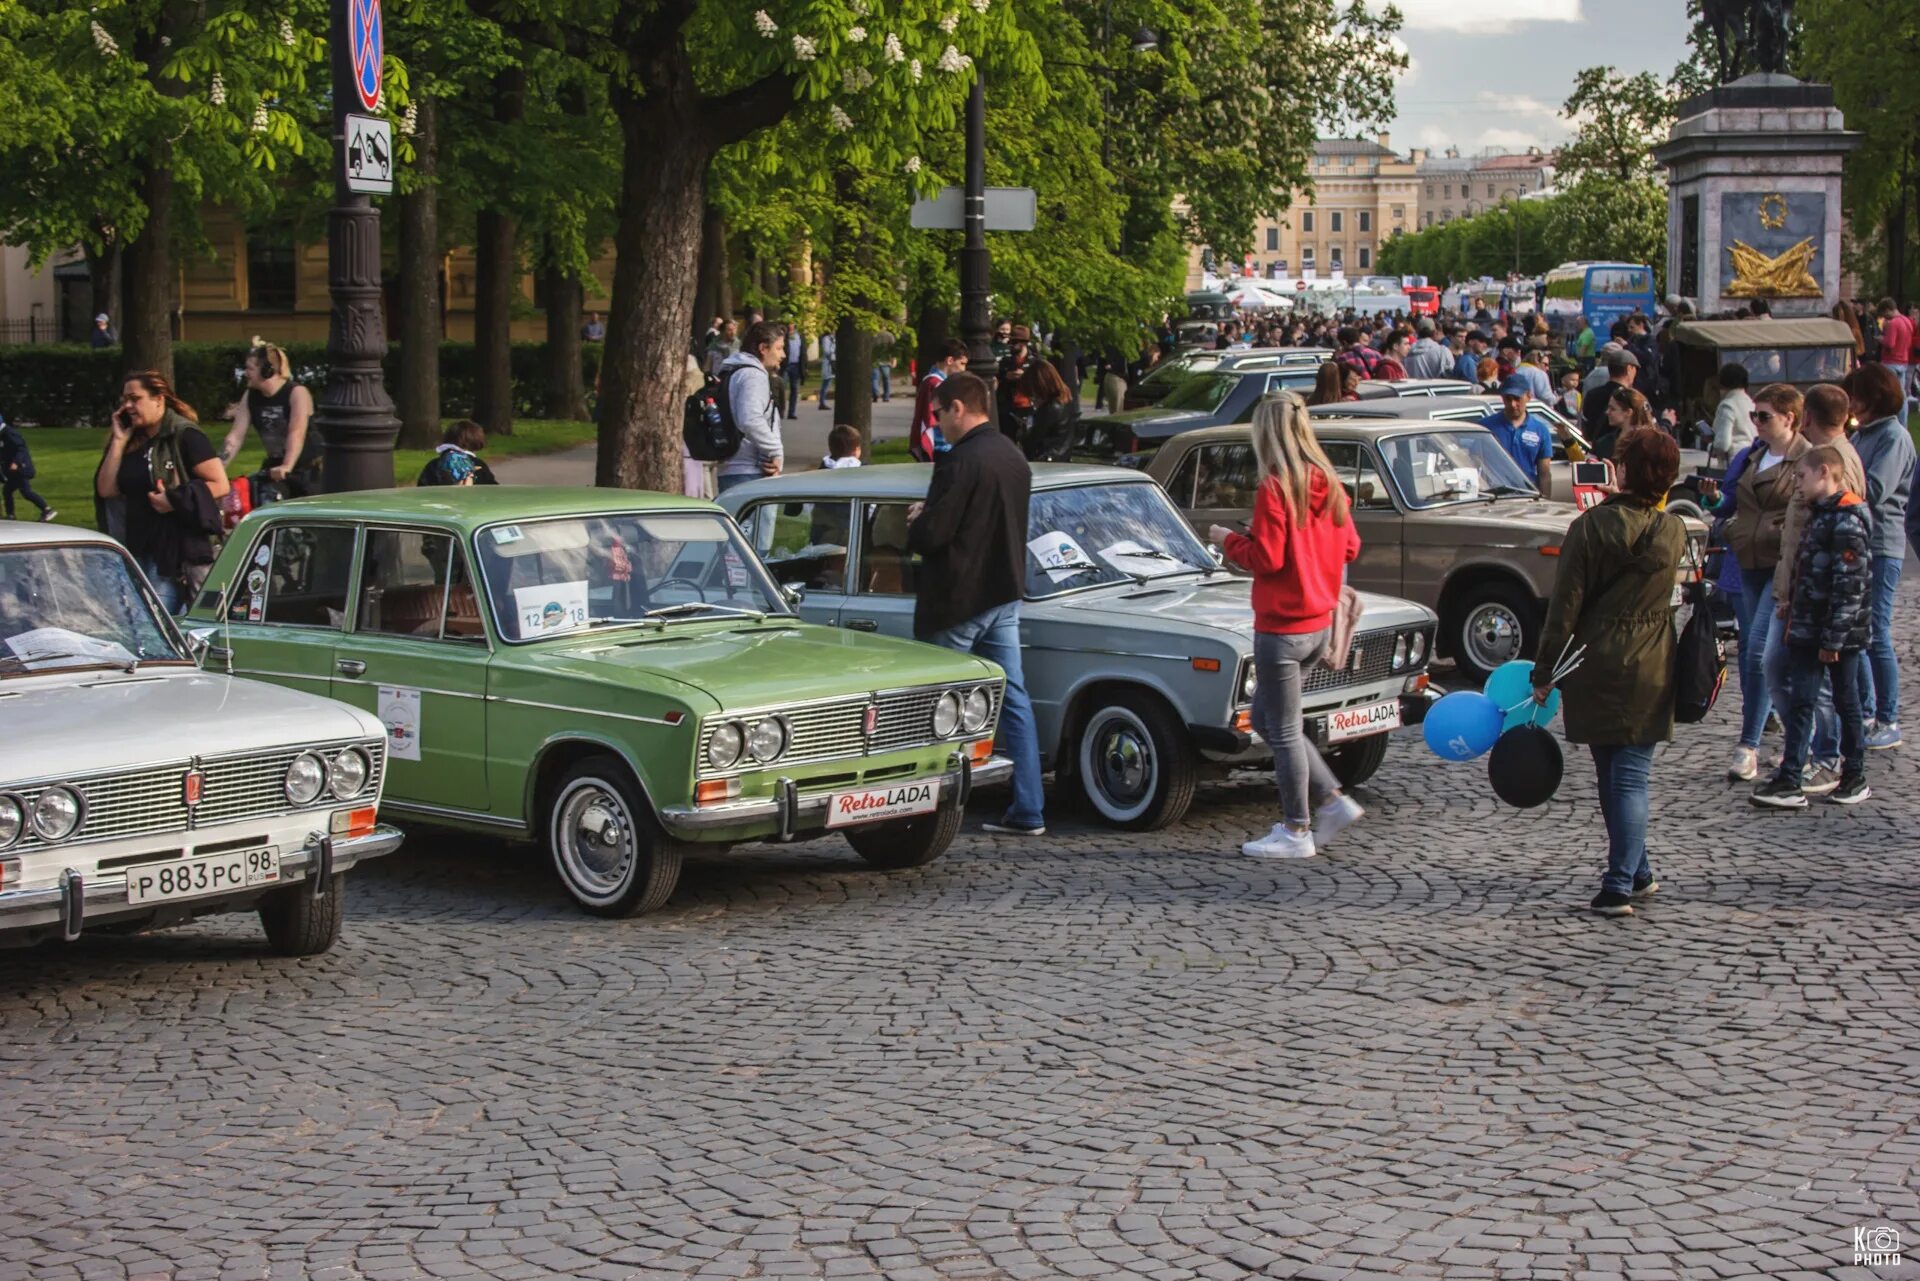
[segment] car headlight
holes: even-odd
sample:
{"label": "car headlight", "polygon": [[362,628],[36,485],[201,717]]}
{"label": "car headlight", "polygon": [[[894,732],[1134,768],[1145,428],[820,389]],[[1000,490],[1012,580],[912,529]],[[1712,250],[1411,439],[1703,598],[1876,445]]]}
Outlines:
{"label": "car headlight", "polygon": [[739,724],[728,722],[717,726],[709,740],[707,751],[708,764],[715,769],[728,769],[740,760],[745,744],[745,736]]}
{"label": "car headlight", "polygon": [[968,733],[977,732],[985,728],[992,715],[992,700],[989,691],[984,687],[976,687],[968,692],[962,706],[961,715],[961,726]]}
{"label": "car headlight", "polygon": [[29,817],[34,831],[43,841],[55,842],[67,839],[79,826],[82,810],[80,797],[69,788],[56,786],[45,790],[34,800]]}
{"label": "car headlight", "polygon": [[951,690],[940,695],[934,706],[932,716],[932,728],[935,738],[946,738],[952,736],[957,730],[961,716],[961,700],[959,695]]}
{"label": "car headlight", "polygon": [[1251,702],[1254,697],[1256,686],[1256,670],[1254,665],[1250,663],[1246,667],[1241,681],[1240,696],[1242,700]]}
{"label": "car headlight", "polygon": [[762,764],[772,761],[787,748],[787,731],[785,725],[777,718],[769,717],[757,721],[747,733],[746,747],[753,760]]}
{"label": "car headlight", "polygon": [[1392,656],[1391,669],[1398,672],[1406,666],[1409,655],[1409,641],[1405,634],[1401,634],[1396,637]]}
{"label": "car headlight", "polygon": [[1413,634],[1409,652],[1409,663],[1417,666],[1426,658],[1428,642],[1426,632],[1417,632]]}
{"label": "car headlight", "polygon": [[26,815],[18,799],[10,796],[0,796],[0,849],[4,849],[17,841],[26,824]]}
{"label": "car headlight", "polygon": [[294,805],[306,805],[317,799],[326,788],[328,771],[325,762],[316,753],[306,752],[296,757],[289,766],[284,782],[284,789],[287,797]]}
{"label": "car headlight", "polygon": [[366,785],[371,773],[370,761],[366,753],[356,748],[349,748],[336,755],[331,762],[330,775],[330,791],[336,799],[348,799],[360,793]]}

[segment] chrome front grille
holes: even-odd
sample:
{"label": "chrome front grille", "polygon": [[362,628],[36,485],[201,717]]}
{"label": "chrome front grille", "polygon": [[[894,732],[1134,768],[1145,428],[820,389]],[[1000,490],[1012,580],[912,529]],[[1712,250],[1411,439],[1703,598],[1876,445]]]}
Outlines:
{"label": "chrome front grille", "polygon": [[[199,759],[203,778],[202,801],[190,812],[185,802],[185,774],[194,767],[191,759],[183,758],[124,773],[66,779],[45,779],[28,786],[0,786],[0,792],[17,797],[28,810],[43,790],[65,784],[79,793],[83,802],[82,824],[75,837],[53,844],[58,848],[167,832],[180,832],[295,812],[337,808],[347,803],[325,795],[303,808],[289,803],[282,786],[288,766],[299,753],[312,750],[328,756],[347,746],[359,746],[370,755],[372,769],[360,799],[378,796],[384,773],[384,740],[301,745],[260,754]],[[28,825],[19,840],[5,851],[9,855],[47,847]]]}
{"label": "chrome front grille", "polygon": [[[1312,665],[1303,682],[1303,692],[1308,694],[1347,686],[1379,682],[1393,674],[1392,661],[1395,638],[1405,630],[1388,628],[1355,635],[1346,666],[1337,672],[1317,662]],[[1403,668],[1403,674],[1411,675],[1424,668],[1425,661],[1421,665]],[[1429,652],[1431,648],[1431,637],[1429,633]]]}
{"label": "chrome front grille", "polygon": [[[938,742],[931,728],[933,707],[941,695],[951,690],[963,696],[974,684],[933,686],[882,692],[796,707],[717,715],[704,721],[697,745],[698,777],[705,779],[840,760],[919,747]],[[788,727],[788,748],[780,757],[764,765],[747,759],[727,769],[717,770],[707,765],[707,749],[716,727],[729,722],[748,724],[767,715],[779,716]],[[957,733],[947,741],[973,741],[994,733],[1002,703],[1002,681],[982,681],[990,693],[992,708],[987,728],[975,733]],[[875,711],[875,726],[871,737],[864,730],[869,706]]]}

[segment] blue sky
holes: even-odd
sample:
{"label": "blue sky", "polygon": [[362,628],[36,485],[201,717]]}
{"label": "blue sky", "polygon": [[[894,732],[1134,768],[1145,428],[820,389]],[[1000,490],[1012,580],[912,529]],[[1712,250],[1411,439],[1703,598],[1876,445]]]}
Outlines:
{"label": "blue sky", "polygon": [[1467,155],[1486,147],[1513,148],[1560,143],[1570,131],[1558,114],[1575,72],[1589,66],[1609,64],[1627,72],[1651,70],[1663,80],[1687,54],[1685,0],[1534,0],[1526,5],[1480,0],[1397,0],[1405,21],[1400,35],[1413,63],[1396,91],[1397,117],[1390,127],[1394,149],[1456,145]]}

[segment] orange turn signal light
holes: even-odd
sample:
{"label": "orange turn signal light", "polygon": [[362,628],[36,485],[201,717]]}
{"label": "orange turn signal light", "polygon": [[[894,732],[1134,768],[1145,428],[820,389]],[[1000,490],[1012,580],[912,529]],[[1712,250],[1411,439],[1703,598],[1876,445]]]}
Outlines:
{"label": "orange turn signal light", "polygon": [[1222,666],[1219,659],[1195,657],[1190,660],[1192,670],[1207,672],[1219,672]]}
{"label": "orange turn signal light", "polygon": [[335,836],[359,836],[371,833],[376,828],[377,808],[369,806],[348,810],[335,811],[330,818],[330,833]]}
{"label": "orange turn signal light", "polygon": [[969,744],[967,748],[967,753],[970,763],[976,765],[984,764],[991,758],[993,743],[991,739],[982,739]]}
{"label": "orange turn signal light", "polygon": [[736,778],[697,782],[695,789],[695,805],[708,805],[721,803],[738,795],[740,783]]}
{"label": "orange turn signal light", "polygon": [[1542,556],[1557,557],[1561,554],[1561,547],[1557,545],[1544,545],[1537,549]]}
{"label": "orange turn signal light", "polygon": [[1234,716],[1233,727],[1236,732],[1252,732],[1251,710],[1241,710]]}

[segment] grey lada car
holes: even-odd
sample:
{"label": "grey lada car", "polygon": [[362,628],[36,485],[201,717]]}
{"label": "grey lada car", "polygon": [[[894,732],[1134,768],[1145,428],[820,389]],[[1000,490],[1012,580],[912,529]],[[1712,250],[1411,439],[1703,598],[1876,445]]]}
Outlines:
{"label": "grey lada car", "polygon": [[[1264,765],[1272,755],[1251,731],[1253,621],[1250,580],[1224,571],[1148,476],[1111,466],[1036,465],[1029,521],[1028,589],[1022,611],[1023,663],[1046,767],[1075,782],[1094,814],[1115,825],[1144,831],[1170,824],[1185,814],[1202,770]],[[919,581],[920,559],[907,549],[907,510],[926,494],[933,467],[915,464],[799,473],[742,484],[721,496],[777,579],[804,592],[797,609],[807,620],[910,638],[916,591],[938,587]],[[1306,679],[1304,711],[1309,731],[1343,781],[1357,784],[1379,768],[1392,727],[1423,718],[1435,615],[1414,602],[1362,593],[1365,608],[1346,668],[1317,667]]]}
{"label": "grey lada car", "polygon": [[[1476,683],[1506,661],[1533,656],[1566,533],[1579,512],[1570,502],[1545,500],[1488,431],[1476,424],[1418,419],[1316,418],[1313,427],[1349,495],[1363,548],[1348,577],[1358,588],[1404,595],[1439,612],[1439,649]],[[1195,529],[1250,519],[1257,487],[1249,425],[1235,425],[1182,434],[1165,445],[1148,468]],[[1688,520],[1697,550],[1704,548],[1705,526]]]}

